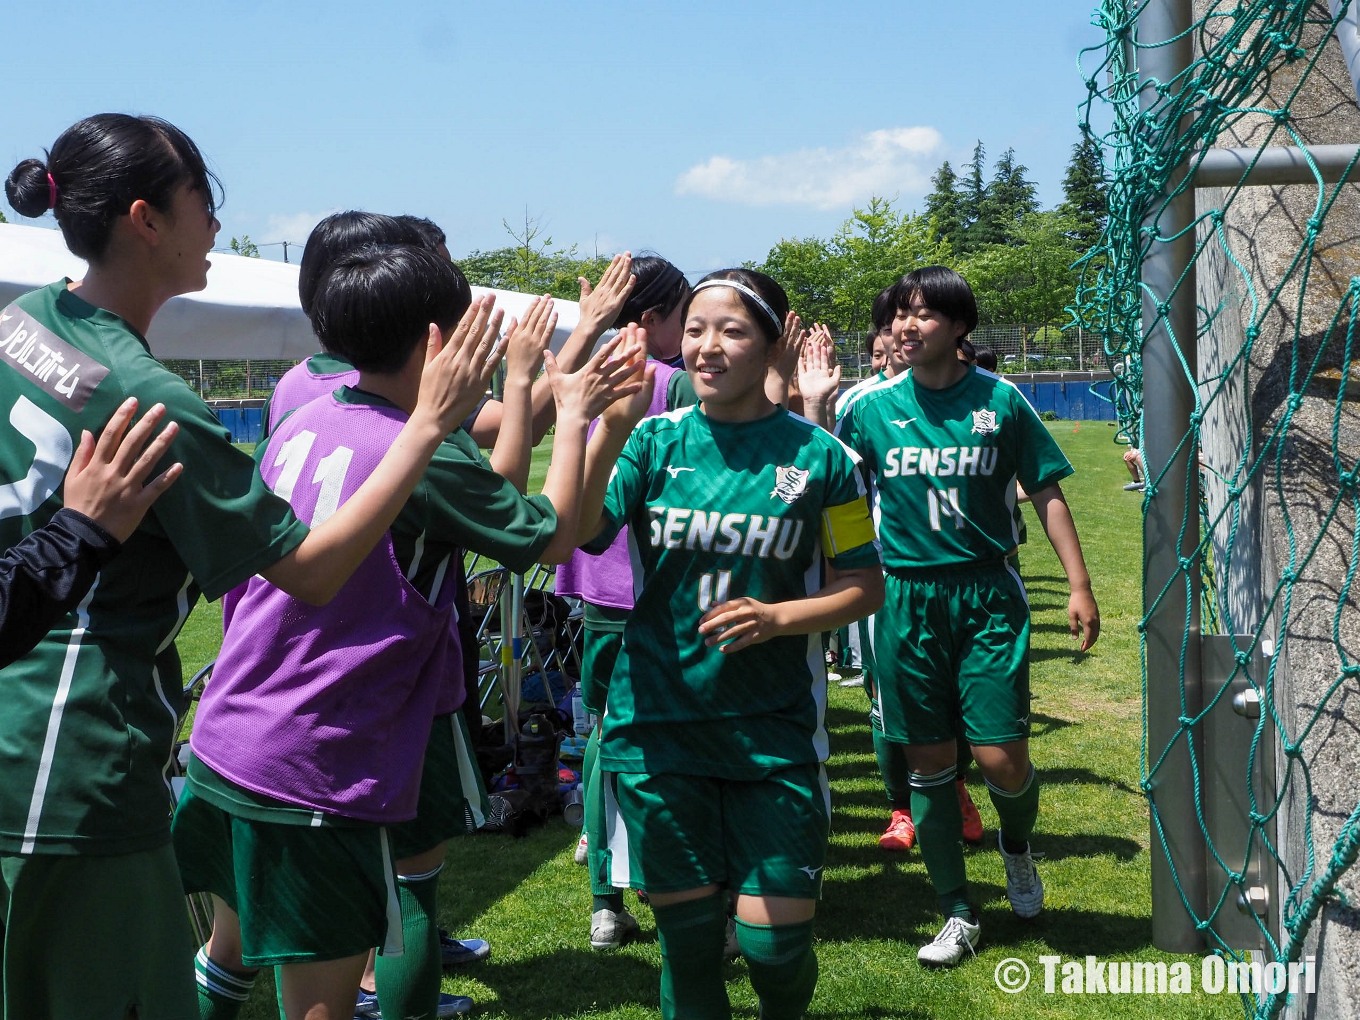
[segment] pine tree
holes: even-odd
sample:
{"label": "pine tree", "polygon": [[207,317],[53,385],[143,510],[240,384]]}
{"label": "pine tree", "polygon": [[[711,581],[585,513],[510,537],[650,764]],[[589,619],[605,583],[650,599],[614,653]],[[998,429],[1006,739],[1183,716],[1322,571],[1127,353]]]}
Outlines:
{"label": "pine tree", "polygon": [[933,191],[925,198],[925,216],[934,220],[938,236],[956,246],[962,241],[965,227],[962,211],[962,197],[959,191],[959,178],[947,159],[932,178]]}
{"label": "pine tree", "polygon": [[989,186],[976,233],[979,244],[1005,244],[1013,242],[1016,230],[1025,216],[1039,210],[1036,185],[1025,177],[1029,169],[1017,162],[1014,150],[1008,148],[997,161],[992,182]]}
{"label": "pine tree", "polygon": [[1095,139],[1087,137],[1074,145],[1063,183],[1065,198],[1058,209],[1072,224],[1069,235],[1081,250],[1090,249],[1098,240],[1107,219],[1106,199],[1108,187],[1100,145]]}
{"label": "pine tree", "polygon": [[975,146],[972,161],[966,165],[969,172],[960,196],[959,208],[963,228],[958,247],[961,254],[970,253],[985,243],[979,236],[979,226],[987,198],[987,188],[983,175],[986,157],[985,147],[979,138]]}

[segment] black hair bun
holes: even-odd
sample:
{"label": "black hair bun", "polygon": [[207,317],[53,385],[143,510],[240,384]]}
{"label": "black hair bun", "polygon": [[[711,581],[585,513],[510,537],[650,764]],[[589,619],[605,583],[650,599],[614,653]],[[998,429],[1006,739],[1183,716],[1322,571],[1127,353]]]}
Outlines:
{"label": "black hair bun", "polygon": [[14,210],[25,217],[36,218],[41,216],[51,208],[48,170],[43,161],[35,159],[26,159],[19,163],[8,176],[5,187],[6,198]]}

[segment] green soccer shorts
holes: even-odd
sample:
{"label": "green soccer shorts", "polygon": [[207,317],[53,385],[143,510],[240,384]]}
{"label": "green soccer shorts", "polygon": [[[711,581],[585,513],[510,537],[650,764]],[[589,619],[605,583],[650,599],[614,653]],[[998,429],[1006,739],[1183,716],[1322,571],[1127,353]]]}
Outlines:
{"label": "green soccer shorts", "polygon": [[93,1020],[124,1020],[134,1008],[136,1016],[161,1020],[197,1020],[199,1015],[193,965],[194,943],[173,849],[169,843],[151,850],[114,856],[0,855],[0,1018],[77,1017]]}
{"label": "green soccer shorts", "polygon": [[886,600],[875,622],[875,685],[882,729],[887,740],[908,745],[955,742],[960,729],[971,744],[986,745],[1006,743],[1029,736],[1030,694],[1029,669],[1030,615],[1024,588],[1017,574],[1005,566],[989,564],[973,568],[886,574]]}
{"label": "green soccer shorts", "polygon": [[715,884],[745,895],[819,899],[830,825],[830,795],[824,768],[819,763],[783,768],[760,780],[737,780],[669,773],[605,773],[607,868],[608,885],[630,887],[651,893],[669,893]]}
{"label": "green soccer shorts", "polygon": [[452,838],[474,832],[485,823],[489,805],[463,714],[456,712],[435,717],[424,759],[416,818],[389,826],[393,858],[397,861],[417,856]]}
{"label": "green soccer shorts", "polygon": [[583,631],[582,675],[579,681],[583,706],[586,712],[602,717],[606,705],[609,686],[617,657],[622,646],[623,631],[601,630],[586,626]]}
{"label": "green soccer shorts", "polygon": [[365,953],[377,945],[385,956],[402,954],[402,923],[388,829],[379,825],[313,826],[249,820],[223,810],[185,788],[178,803],[173,824],[174,844],[186,893],[209,892],[219,897],[239,915],[245,967],[250,968],[341,959]]}
{"label": "green soccer shorts", "polygon": [[876,626],[876,616],[872,615],[853,624],[858,632],[861,660],[861,674],[864,680],[866,692],[871,691],[874,677],[874,637]]}

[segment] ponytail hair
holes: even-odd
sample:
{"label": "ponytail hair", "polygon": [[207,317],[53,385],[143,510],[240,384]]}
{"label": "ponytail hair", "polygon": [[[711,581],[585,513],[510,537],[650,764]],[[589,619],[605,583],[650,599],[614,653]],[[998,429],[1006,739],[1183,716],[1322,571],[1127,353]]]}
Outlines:
{"label": "ponytail hair", "polygon": [[203,195],[211,216],[223,200],[220,180],[208,169],[200,150],[184,132],[161,118],[109,113],[84,118],[65,130],[42,159],[24,159],[10,173],[4,186],[8,203],[21,215],[34,218],[52,210],[71,253],[92,262],[98,262],[107,249],[116,219],[127,214],[134,201],[142,200],[160,211],[169,211],[175,191],[184,184]]}

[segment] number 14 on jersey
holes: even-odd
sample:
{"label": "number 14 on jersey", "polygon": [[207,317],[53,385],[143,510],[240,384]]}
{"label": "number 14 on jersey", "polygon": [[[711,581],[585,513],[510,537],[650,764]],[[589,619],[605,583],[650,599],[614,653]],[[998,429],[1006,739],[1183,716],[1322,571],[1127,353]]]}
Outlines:
{"label": "number 14 on jersey", "polygon": [[954,526],[961,529],[964,525],[964,519],[959,504],[958,487],[952,487],[946,490],[938,490],[932,487],[927,489],[928,507],[930,526],[933,531],[942,531],[942,515],[953,519]]}

